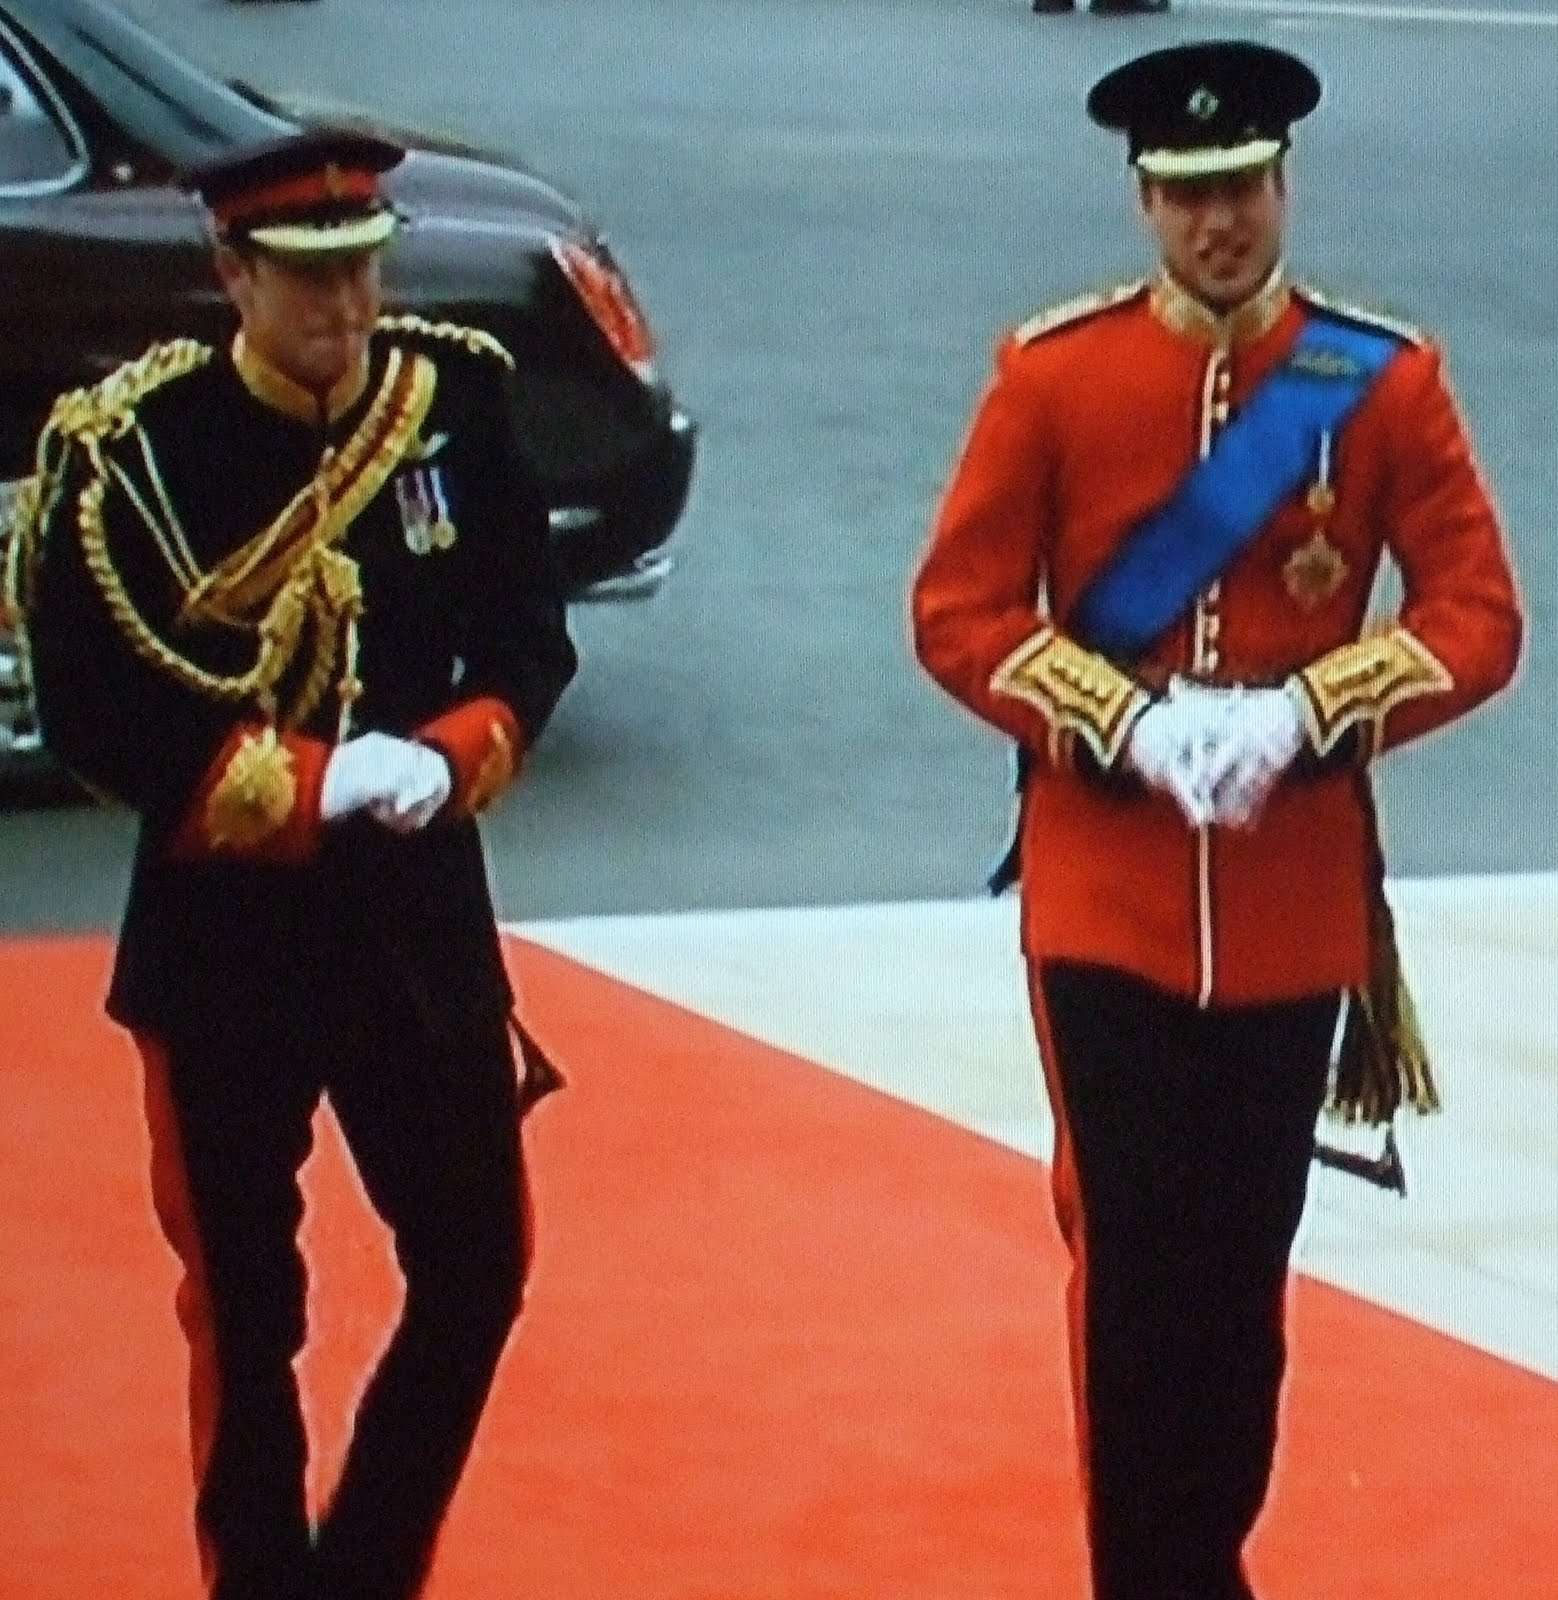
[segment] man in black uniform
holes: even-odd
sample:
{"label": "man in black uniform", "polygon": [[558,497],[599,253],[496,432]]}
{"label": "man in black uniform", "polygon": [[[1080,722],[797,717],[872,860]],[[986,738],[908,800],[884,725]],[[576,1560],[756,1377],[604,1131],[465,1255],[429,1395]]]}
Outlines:
{"label": "man in black uniform", "polygon": [[[511,780],[576,667],[539,492],[515,442],[512,358],[485,332],[380,315],[379,250],[398,225],[378,180],[405,152],[357,134],[309,133],[190,175],[214,219],[216,269],[241,325],[229,350],[175,340],[58,403],[43,437],[17,564],[43,727],[52,750],[87,782],[140,812],[140,833],[108,1007],[141,1049],[157,1215],[185,1270],[177,1307],[189,1342],[197,1533],[208,1592],[219,1600],[397,1600],[417,1594],[520,1301],[530,1242],[518,1116],[547,1082],[518,1081],[508,1028],[512,1004],[473,815]],[[328,1093],[370,1199],[391,1228],[406,1286],[403,1318],[363,1396],[339,1487],[317,1528],[304,1508],[305,1439],[292,1363],[305,1338],[298,1177],[320,1095]]]}

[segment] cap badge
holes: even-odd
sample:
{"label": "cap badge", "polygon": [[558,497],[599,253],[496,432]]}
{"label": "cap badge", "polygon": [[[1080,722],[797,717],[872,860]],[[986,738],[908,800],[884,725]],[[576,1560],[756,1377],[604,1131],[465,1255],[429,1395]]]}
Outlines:
{"label": "cap badge", "polygon": [[1200,86],[1190,96],[1186,105],[1187,112],[1202,123],[1211,120],[1222,106],[1218,96],[1205,86]]}
{"label": "cap badge", "polygon": [[335,161],[326,165],[323,172],[323,185],[326,195],[332,200],[338,201],[347,197],[348,187],[345,175],[341,167]]}

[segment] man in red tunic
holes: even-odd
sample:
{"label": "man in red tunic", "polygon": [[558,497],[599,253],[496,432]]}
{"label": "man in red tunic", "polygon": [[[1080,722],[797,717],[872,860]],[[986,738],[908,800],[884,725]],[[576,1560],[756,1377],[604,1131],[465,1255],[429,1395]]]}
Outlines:
{"label": "man in red tunic", "polygon": [[[1052,1192],[1073,1265],[1069,1297],[1076,1418],[1097,1600],[1250,1600],[1241,1551],[1268,1488],[1284,1359],[1284,1290],[1343,993],[1366,988],[1379,953],[1381,874],[1367,767],[1386,750],[1450,722],[1498,691],[1514,674],[1523,624],[1500,529],[1434,349],[1406,326],[1332,303],[1289,279],[1282,258],[1288,128],[1317,104],[1321,86],[1302,61],[1262,45],[1206,42],[1154,52],[1107,75],[1088,99],[1094,120],[1126,134],[1144,216],[1162,257],[1156,275],[1038,315],[1003,342],[912,590],[916,650],[927,671],[965,706],[1018,741],[1026,774],[1020,820],[1021,935],[1056,1133]],[[1365,629],[1371,586],[1387,553],[1400,569],[1405,599],[1389,627]]]}

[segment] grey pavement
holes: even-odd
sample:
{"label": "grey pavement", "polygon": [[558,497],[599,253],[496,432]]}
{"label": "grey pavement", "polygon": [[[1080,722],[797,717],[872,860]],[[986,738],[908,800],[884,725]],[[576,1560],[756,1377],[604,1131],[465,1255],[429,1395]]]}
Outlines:
{"label": "grey pavement", "polygon": [[[522,919],[652,910],[942,899],[969,893],[999,842],[1007,812],[1005,748],[921,679],[907,648],[904,590],[999,333],[1047,302],[1147,267],[1120,145],[1087,123],[1081,101],[1094,77],[1131,53],[1188,36],[1239,34],[1301,51],[1322,72],[1328,95],[1295,142],[1292,260],[1303,277],[1419,321],[1441,339],[1508,526],[1531,610],[1532,635],[1518,690],[1452,734],[1390,757],[1379,773],[1391,862],[1399,875],[1551,869],[1558,861],[1545,810],[1558,768],[1549,734],[1558,459],[1558,335],[1550,301],[1558,217],[1550,202],[1558,35],[1539,4],[1495,8],[1526,23],[1367,19],[1198,7],[1163,19],[1035,18],[1020,0],[362,0],[240,6],[224,0],[125,0],[185,50],[258,84],[373,108],[522,154],[584,200],[610,234],[659,328],[667,372],[702,425],[702,458],[672,583],[649,605],[575,613],[586,664],[518,788],[487,827],[503,913]],[[0,817],[0,928],[97,926],[116,915],[128,828],[120,816],[49,812]]]}

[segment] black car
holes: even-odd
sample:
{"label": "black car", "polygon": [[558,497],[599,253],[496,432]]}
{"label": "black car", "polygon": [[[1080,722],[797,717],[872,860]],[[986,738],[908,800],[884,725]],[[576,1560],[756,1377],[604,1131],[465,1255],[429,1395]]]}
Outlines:
{"label": "black car", "polygon": [[[34,441],[56,394],[94,381],[156,340],[182,336],[225,343],[232,316],[211,269],[204,214],[174,182],[181,169],[315,122],[349,120],[338,108],[310,111],[204,72],[100,0],[0,0],[0,510],[30,469]],[[687,499],[696,432],[659,373],[653,332],[604,240],[575,201],[514,161],[377,125],[413,148],[385,186],[408,223],[385,262],[386,298],[395,309],[485,327],[512,351],[520,369],[524,444],[546,487],[559,560],[575,600],[633,599],[654,593],[671,567],[667,544]],[[0,787],[45,774],[18,642],[0,626]]]}

